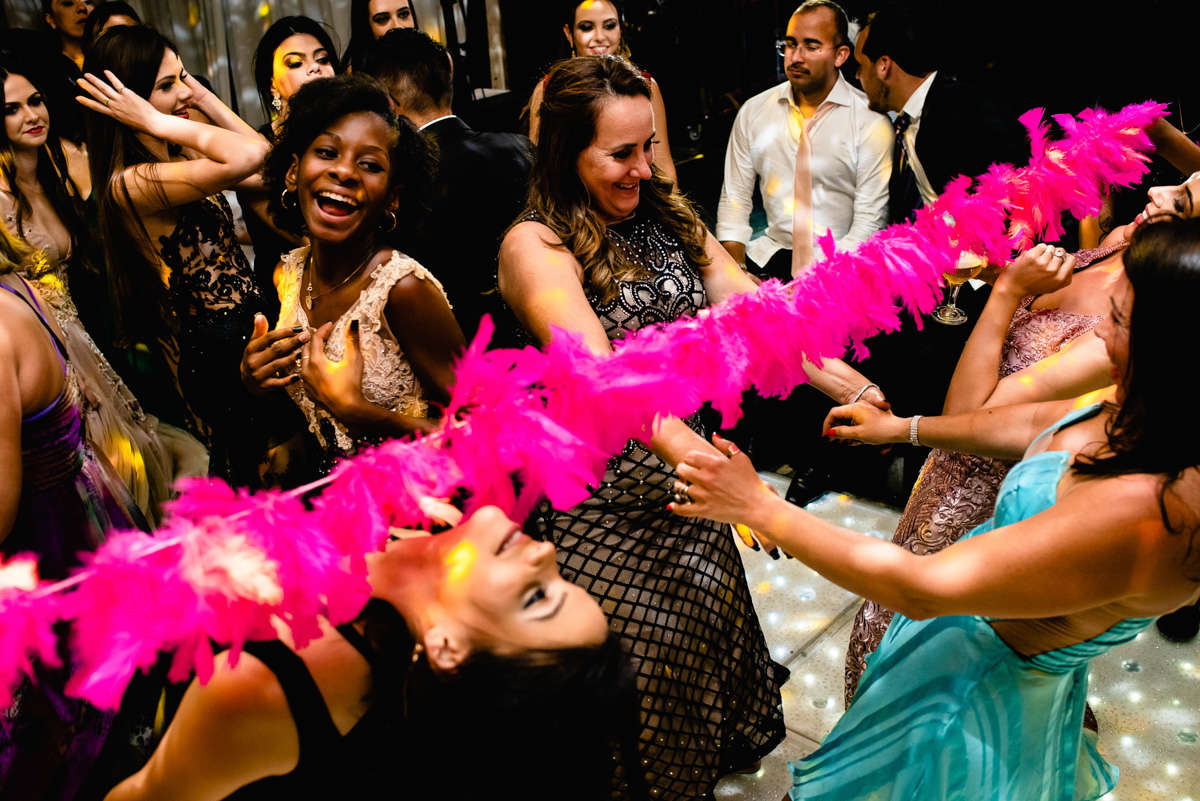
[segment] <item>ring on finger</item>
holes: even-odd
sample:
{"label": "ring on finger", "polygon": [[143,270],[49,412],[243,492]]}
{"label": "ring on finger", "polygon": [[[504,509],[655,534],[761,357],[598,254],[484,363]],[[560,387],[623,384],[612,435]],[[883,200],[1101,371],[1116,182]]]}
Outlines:
{"label": "ring on finger", "polygon": [[1065,255],[1065,250],[1059,246],[1054,249],[1054,256],[1057,258],[1063,258]]}

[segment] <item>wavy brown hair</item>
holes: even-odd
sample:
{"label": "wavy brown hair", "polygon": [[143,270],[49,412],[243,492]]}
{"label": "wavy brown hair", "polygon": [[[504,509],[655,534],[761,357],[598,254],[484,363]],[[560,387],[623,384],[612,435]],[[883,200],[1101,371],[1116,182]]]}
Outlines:
{"label": "wavy brown hair", "polygon": [[[538,146],[525,213],[533,215],[554,231],[584,269],[585,285],[603,303],[611,302],[617,295],[617,282],[646,277],[645,267],[631,262],[606,235],[606,225],[592,208],[589,195],[576,171],[579,154],[594,141],[599,111],[616,97],[652,97],[649,82],[635,66],[621,56],[580,56],[557,64],[549,74],[540,112],[541,123]],[[706,232],[694,207],[656,167],[652,167],[652,178],[642,182],[638,214],[656,220],[678,238],[688,259],[701,266],[711,262],[705,253]]]}

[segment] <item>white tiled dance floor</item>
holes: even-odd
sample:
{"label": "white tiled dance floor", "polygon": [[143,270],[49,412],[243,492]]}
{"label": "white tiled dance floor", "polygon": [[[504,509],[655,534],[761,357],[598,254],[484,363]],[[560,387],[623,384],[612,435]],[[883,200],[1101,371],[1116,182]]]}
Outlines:
{"label": "white tiled dance floor", "polygon": [[[1200,639],[1183,645],[1166,641],[1152,625],[1134,640],[1093,661],[1088,698],[1100,724],[1100,751],[1121,770],[1118,788],[1101,801],[1200,801]],[[715,796],[723,801],[780,801],[789,786],[787,762],[812,752],[843,713],[843,668],[850,627],[862,599],[834,585],[794,559],[771,560],[765,553],[741,548],[751,592],[773,657],[791,670],[791,677],[782,692],[788,738],[765,760],[758,774],[728,777],[718,784]],[[875,503],[829,492],[806,507],[817,516],[864,533],[890,540],[898,518],[898,511]],[[765,478],[785,491],[787,480],[765,473]]]}

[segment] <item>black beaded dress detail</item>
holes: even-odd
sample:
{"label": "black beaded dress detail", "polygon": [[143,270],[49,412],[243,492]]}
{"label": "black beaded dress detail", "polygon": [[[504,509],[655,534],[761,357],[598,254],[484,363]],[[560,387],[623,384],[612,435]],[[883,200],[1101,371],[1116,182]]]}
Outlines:
{"label": "black beaded dress detail", "polygon": [[187,427],[211,449],[211,471],[241,484],[258,485],[257,463],[266,449],[268,433],[261,424],[280,413],[294,422],[295,414],[285,402],[262,401],[249,394],[241,382],[239,369],[242,352],[253,329],[254,314],[267,308],[247,259],[236,239],[230,206],[224,196],[218,194],[179,207],[176,226],[170,235],[159,237],[159,253],[168,272],[164,314],[166,333],[159,343],[176,378],[177,388],[188,412]]}
{"label": "black beaded dress detail", "polygon": [[[635,665],[641,712],[640,756],[647,787],[654,799],[710,799],[719,777],[747,766],[774,749],[785,736],[780,690],[788,671],[771,659],[753,606],[740,554],[726,525],[677,517],[666,510],[675,477],[674,471],[635,440],[630,440],[620,455],[610,460],[602,485],[584,502],[565,513],[543,508],[537,528],[557,546],[557,561],[565,578],[585,588],[601,605],[612,629],[621,637]],[[693,314],[708,304],[698,267],[688,260],[679,240],[657,223],[636,218],[609,226],[608,235],[630,260],[647,270],[643,278],[620,282],[618,298],[606,304],[588,296],[611,341],[645,326]],[[628,797],[627,766],[621,765],[613,797]],[[686,422],[703,436],[697,416]]]}

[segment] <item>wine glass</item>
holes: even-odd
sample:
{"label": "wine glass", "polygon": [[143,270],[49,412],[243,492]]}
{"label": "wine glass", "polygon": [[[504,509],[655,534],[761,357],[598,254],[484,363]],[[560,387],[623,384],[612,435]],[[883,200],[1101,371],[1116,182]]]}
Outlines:
{"label": "wine glass", "polygon": [[957,297],[962,285],[979,274],[987,264],[986,260],[969,251],[964,251],[960,256],[953,272],[943,274],[946,282],[952,289],[948,303],[944,303],[935,308],[932,315],[934,320],[945,325],[960,325],[968,321],[968,315],[959,308],[956,304]]}

